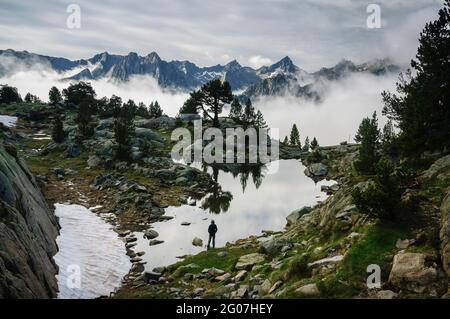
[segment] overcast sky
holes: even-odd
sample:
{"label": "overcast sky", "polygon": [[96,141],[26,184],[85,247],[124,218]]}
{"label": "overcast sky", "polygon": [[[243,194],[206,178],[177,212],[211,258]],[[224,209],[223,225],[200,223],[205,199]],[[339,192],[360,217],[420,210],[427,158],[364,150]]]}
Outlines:
{"label": "overcast sky", "polygon": [[[372,58],[390,56],[400,62],[408,62],[415,54],[419,32],[426,22],[435,19],[443,0],[377,0],[381,8],[382,25],[381,29],[368,29],[366,23],[368,15],[365,8],[375,1],[353,0],[238,0],[216,1],[194,0],[159,0],[141,1],[137,0],[81,1],[57,1],[1,0],[0,5],[0,49],[26,50],[37,53],[74,59],[86,58],[103,51],[119,54],[126,54],[131,51],[144,55],[156,50],[163,60],[189,60],[201,66],[226,63],[235,58],[242,64],[256,67],[276,61],[287,55],[299,66],[309,71],[325,66],[331,66],[343,58],[361,62]],[[66,26],[67,6],[72,3],[80,4],[81,11],[81,29],[70,29]]]}

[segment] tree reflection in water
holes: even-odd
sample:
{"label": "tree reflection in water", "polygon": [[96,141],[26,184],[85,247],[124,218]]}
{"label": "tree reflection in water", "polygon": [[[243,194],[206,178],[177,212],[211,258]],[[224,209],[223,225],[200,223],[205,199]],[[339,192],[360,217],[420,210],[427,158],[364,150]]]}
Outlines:
{"label": "tree reflection in water", "polygon": [[217,164],[210,166],[203,163],[203,168],[206,172],[209,166],[212,170],[212,176],[214,183],[208,195],[202,200],[201,208],[205,210],[209,210],[211,213],[218,214],[227,212],[234,195],[231,192],[223,190],[218,181],[219,171],[222,171],[226,173],[231,173],[234,178],[239,178],[242,188],[244,193],[249,179],[251,175],[254,184],[257,189],[261,186],[263,180],[267,169],[266,165],[256,164]]}

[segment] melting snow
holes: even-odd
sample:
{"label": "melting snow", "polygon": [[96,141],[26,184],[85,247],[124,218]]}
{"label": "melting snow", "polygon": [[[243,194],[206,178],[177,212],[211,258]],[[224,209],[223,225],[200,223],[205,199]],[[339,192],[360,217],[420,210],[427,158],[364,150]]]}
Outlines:
{"label": "melting snow", "polygon": [[[77,205],[55,204],[55,213],[59,218],[61,230],[57,240],[59,251],[54,258],[59,268],[59,273],[57,277],[59,290],[58,298],[65,299],[88,299],[108,295],[120,286],[122,278],[127,274],[131,266],[124,244],[108,224],[95,214],[83,206]],[[79,269],[79,287],[77,287],[77,273]]]}

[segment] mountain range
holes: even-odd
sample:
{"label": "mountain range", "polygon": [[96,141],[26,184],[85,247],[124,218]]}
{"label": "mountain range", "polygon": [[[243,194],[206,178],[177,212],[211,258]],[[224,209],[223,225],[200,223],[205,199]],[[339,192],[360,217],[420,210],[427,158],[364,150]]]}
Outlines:
{"label": "mountain range", "polygon": [[186,91],[190,91],[213,79],[220,78],[228,81],[234,91],[240,91],[242,98],[254,98],[260,96],[274,96],[288,93],[298,96],[313,98],[318,98],[318,93],[313,89],[313,85],[323,80],[333,81],[354,73],[370,73],[376,75],[381,75],[391,72],[398,72],[400,67],[388,59],[378,59],[359,65],[347,60],[343,60],[331,68],[323,68],[316,72],[309,73],[295,65],[291,59],[287,56],[274,64],[256,69],[247,66],[243,66],[234,60],[225,65],[217,65],[206,67],[200,67],[189,61],[164,61],[155,51],[145,56],[140,56],[136,53],[132,52],[126,55],[116,55],[105,52],[97,54],[88,59],[72,60],[64,58],[41,55],[24,51],[8,50],[0,50],[0,77],[4,77],[12,74],[18,70],[17,65],[28,68],[38,65],[44,65],[61,74],[61,80],[88,80],[107,79],[113,81],[127,81],[134,75],[149,75],[156,79],[160,87]]}

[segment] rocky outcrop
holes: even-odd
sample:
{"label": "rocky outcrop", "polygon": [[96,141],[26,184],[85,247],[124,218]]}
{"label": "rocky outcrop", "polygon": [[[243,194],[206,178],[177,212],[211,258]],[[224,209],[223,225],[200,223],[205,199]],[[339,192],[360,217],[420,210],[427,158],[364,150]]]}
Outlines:
{"label": "rocky outcrop", "polygon": [[314,179],[320,179],[325,178],[325,177],[328,173],[328,167],[325,165],[321,163],[313,163],[306,168],[304,172],[306,176],[307,176]]}
{"label": "rocky outcrop", "polygon": [[25,165],[21,160],[7,152],[4,147],[0,145],[0,298],[49,298],[56,297],[57,287],[56,274],[58,269],[52,258],[57,253],[57,246],[55,240],[58,234],[58,224],[56,218],[46,203],[32,176]]}
{"label": "rocky outcrop", "polygon": [[422,182],[428,179],[431,179],[437,176],[438,176],[438,174],[447,169],[450,168],[450,154],[439,159],[430,166],[430,168],[425,171],[420,177],[420,179]]}
{"label": "rocky outcrop", "polygon": [[442,220],[440,233],[441,247],[441,255],[443,267],[448,276],[450,277],[450,191],[449,191],[443,201],[441,207]]}

